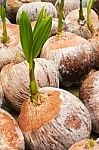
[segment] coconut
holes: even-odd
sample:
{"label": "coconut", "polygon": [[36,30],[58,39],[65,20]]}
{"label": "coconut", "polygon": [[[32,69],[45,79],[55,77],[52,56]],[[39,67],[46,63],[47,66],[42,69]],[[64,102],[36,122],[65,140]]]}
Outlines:
{"label": "coconut", "polygon": [[[64,9],[63,11],[64,19],[69,13],[70,12],[74,10],[79,8],[80,4],[80,0],[64,0]],[[83,0],[82,3],[83,7],[87,7],[87,1],[89,0]],[[57,0],[55,4],[55,6],[57,9],[58,11],[59,5],[60,0]],[[74,14],[73,15],[74,17]]]}
{"label": "coconut", "polygon": [[29,99],[23,102],[21,109],[21,112],[19,118],[19,125],[22,130],[24,134],[25,139],[31,150],[40,150],[38,149],[46,150],[51,149],[60,150],[68,150],[68,149],[72,144],[81,140],[84,138],[88,138],[90,134],[91,128],[91,121],[90,116],[88,111],[81,101],[76,97],[70,93],[64,90],[56,88],[48,87],[44,87],[39,90],[41,93],[41,104],[36,106],[34,106],[32,102]]}
{"label": "coconut", "polygon": [[95,67],[99,68],[99,28],[97,32],[91,39],[89,39],[90,44],[92,45],[95,57]]}
{"label": "coconut", "polygon": [[81,37],[76,35],[77,34],[66,32],[65,32],[61,34],[63,35],[57,36],[53,36],[48,39],[44,45],[42,50],[41,53],[41,57],[45,58],[49,60],[54,60],[56,63],[57,64],[60,76],[60,82],[67,86],[71,85],[71,83],[78,83],[89,73],[92,68],[93,64],[93,55],[92,48],[89,42],[85,39]]}
{"label": "coconut", "polygon": [[69,150],[99,150],[99,140],[93,141],[95,140],[90,139],[92,140],[88,139],[84,139],[86,140],[83,140],[73,145]]}
{"label": "coconut", "polygon": [[[0,42],[0,69],[5,65],[11,62],[16,62],[14,61],[18,62],[22,62],[20,61],[24,60],[24,56],[22,51],[21,49],[20,42],[19,33],[19,29],[18,25],[12,24],[8,24],[6,25],[7,27],[7,32],[9,37],[9,41],[5,43],[2,43],[1,39]],[[0,35],[2,35],[2,25],[0,25]]]}
{"label": "coconut", "polygon": [[23,150],[25,149],[25,145],[24,140],[22,133],[15,120],[9,113],[0,108],[0,149],[3,150]]}
{"label": "coconut", "polygon": [[93,126],[93,130],[97,133],[99,133],[99,71],[97,71],[95,72],[90,74],[83,82],[80,88],[79,96],[82,101],[88,109],[90,113],[92,121]]}
{"label": "coconut", "polygon": [[[85,38],[88,39],[92,37],[92,35],[88,28],[87,23],[87,8],[84,8],[83,11],[85,19],[84,21],[80,21],[79,18],[79,9],[74,10],[67,15],[65,19],[66,24],[68,28],[68,31],[71,32],[76,33],[76,34]],[[94,10],[91,10],[91,16],[93,24],[93,29],[96,30],[97,26],[98,28],[99,22],[98,15],[96,14]]]}
{"label": "coconut", "polygon": [[42,7],[45,6],[45,8],[47,11],[47,15],[49,15],[53,17],[54,18],[58,17],[57,16],[57,11],[55,7],[52,3],[48,2],[34,2],[26,4],[25,4],[20,7],[17,13],[16,20],[17,24],[18,23],[20,16],[23,10],[26,12],[27,12],[27,13],[29,16],[31,20],[31,21],[35,21]]}
{"label": "coconut", "polygon": [[[13,108],[19,111],[21,105],[25,99],[29,98],[29,67],[27,62],[25,60],[24,62],[17,64],[10,64],[4,67],[1,72],[1,79],[2,85],[4,92],[6,100],[13,106]],[[35,74],[38,87],[51,86],[55,87],[59,87],[59,82],[57,70],[55,65],[54,64],[54,63],[42,58],[37,58],[39,59],[35,59]]]}
{"label": "coconut", "polygon": [[3,102],[4,95],[1,83],[1,78],[0,80],[0,108],[2,106],[2,102]]}
{"label": "coconut", "polygon": [[10,22],[15,22],[16,20],[16,15],[18,10],[21,6],[22,5],[26,4],[24,3],[29,3],[35,1],[40,1],[38,0],[7,0],[6,2],[6,6],[7,16],[9,19],[10,20],[12,21]]}

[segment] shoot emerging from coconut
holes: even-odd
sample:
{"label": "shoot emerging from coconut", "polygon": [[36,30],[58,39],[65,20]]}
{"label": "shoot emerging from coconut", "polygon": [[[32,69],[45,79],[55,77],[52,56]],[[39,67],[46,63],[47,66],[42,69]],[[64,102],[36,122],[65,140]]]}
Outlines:
{"label": "shoot emerging from coconut", "polygon": [[29,70],[30,86],[29,84],[30,88],[31,101],[35,103],[33,104],[39,105],[40,103],[40,94],[38,90],[37,84],[36,84],[34,71],[35,65],[34,59],[38,56],[42,48],[42,47],[48,38],[50,34],[51,30],[52,21],[52,17],[50,16],[45,15],[46,13],[46,9],[45,11],[44,7],[43,7],[40,12],[37,19],[33,32],[32,30],[31,23],[29,18],[27,14],[23,11],[20,17],[19,24],[20,34],[20,38],[23,51],[26,59],[29,64]]}
{"label": "shoot emerging from coconut", "polygon": [[79,20],[83,21],[85,19],[83,13],[82,0],[80,0],[80,5],[79,16]]}
{"label": "shoot emerging from coconut", "polygon": [[91,9],[95,1],[96,0],[90,0],[88,1],[87,10],[87,25],[91,33],[93,34],[94,31],[91,17]]}
{"label": "shoot emerging from coconut", "polygon": [[2,36],[1,39],[2,42],[5,43],[9,41],[9,36],[7,35],[6,22],[6,16],[5,9],[2,4],[0,7],[0,14],[2,22],[3,30]]}
{"label": "shoot emerging from coconut", "polygon": [[62,22],[63,16],[63,12],[64,4],[64,0],[61,0],[60,4],[59,5],[58,18],[58,31],[57,35],[61,35],[62,34],[63,24],[63,20]]}

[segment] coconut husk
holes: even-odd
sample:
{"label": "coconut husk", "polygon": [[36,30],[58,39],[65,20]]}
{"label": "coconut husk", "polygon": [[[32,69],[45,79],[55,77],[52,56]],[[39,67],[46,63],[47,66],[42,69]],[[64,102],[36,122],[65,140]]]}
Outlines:
{"label": "coconut husk", "polygon": [[93,73],[88,76],[83,82],[80,88],[79,96],[82,101],[88,109],[90,113],[92,121],[93,127],[93,131],[96,131],[94,132],[99,133],[99,71],[97,71]]}
{"label": "coconut husk", "polygon": [[25,4],[20,7],[17,13],[16,20],[17,24],[18,23],[20,16],[23,10],[26,12],[27,12],[28,16],[30,17],[31,21],[35,21],[36,20],[39,13],[42,7],[45,6],[46,11],[47,9],[47,14],[48,16],[52,16],[53,18],[57,18],[57,11],[55,7],[52,3],[48,2],[30,2],[32,3]]}
{"label": "coconut husk", "polygon": [[[13,108],[19,111],[22,104],[24,100],[29,98],[30,94],[29,89],[29,67],[27,62],[25,60],[24,62],[14,65],[15,64],[10,64],[4,67],[1,72],[1,79],[2,85],[4,92],[6,100],[11,104]],[[37,58],[39,59],[35,59],[35,74],[38,87],[50,86],[57,87],[59,86],[59,83],[58,74],[55,66],[54,63],[51,62],[45,59]]]}
{"label": "coconut husk", "polygon": [[61,82],[65,85],[63,86],[68,86],[72,84],[70,83],[78,83],[89,73],[93,66],[93,55],[92,48],[89,42],[83,38],[72,33],[66,32],[65,32],[60,36],[53,36],[47,40],[42,49],[40,57],[46,58],[46,59],[50,60],[54,60],[58,67],[60,78],[60,82]]}
{"label": "coconut husk", "polygon": [[99,68],[99,28],[98,30],[94,36],[90,39],[89,40],[89,41],[92,46],[94,52],[95,58],[95,65],[94,63],[95,67]]}
{"label": "coconut husk", "polygon": [[[64,18],[72,11],[79,8],[80,6],[80,0],[64,0],[64,5],[63,14]],[[61,2],[61,0],[57,0],[55,4],[55,6],[57,9],[58,11],[59,6],[59,2]],[[87,7],[87,1],[89,0],[83,0],[82,3],[83,7]]]}
{"label": "coconut husk", "polygon": [[23,150],[25,149],[25,145],[24,140],[22,133],[15,120],[9,113],[4,110],[0,108],[0,150]]}
{"label": "coconut husk", "polygon": [[[24,60],[24,55],[21,48],[20,41],[19,33],[19,29],[18,25],[12,24],[8,24],[6,25],[7,27],[7,32],[9,37],[9,41],[8,42],[4,44],[4,42],[3,44],[0,38],[0,70],[1,70],[3,66],[11,62],[22,62],[20,61]],[[2,36],[2,25],[0,25],[0,36]]]}
{"label": "coconut husk", "polygon": [[99,141],[95,140],[97,141],[93,141],[94,143],[94,145],[90,146],[90,139],[86,139],[84,140],[83,140],[73,145],[69,150],[99,150]]}
{"label": "coconut husk", "polygon": [[1,83],[1,76],[0,78],[0,106],[1,108],[4,97],[4,94]]}
{"label": "coconut husk", "polygon": [[[65,19],[65,22],[68,28],[68,31],[71,32],[72,32],[84,38],[88,39],[92,37],[92,33],[90,32],[88,27],[87,24],[87,8],[83,8],[83,11],[85,19],[84,21],[80,21],[79,18],[79,9],[74,10],[67,15]],[[99,25],[99,21],[98,16],[93,9],[92,11],[91,9],[91,15],[93,26],[94,31],[96,30]]]}
{"label": "coconut husk", "polygon": [[[42,101],[41,105],[35,106],[27,101],[24,102],[21,108],[21,113],[19,119],[19,126],[21,122],[21,127],[22,127],[25,139],[31,150],[41,150],[39,149],[46,150],[50,149],[61,150],[68,150],[69,147],[76,142],[80,141],[84,138],[88,138],[90,134],[91,128],[91,121],[90,116],[86,108],[80,100],[70,93],[64,90],[56,88],[49,87],[45,87],[40,89],[40,91],[43,96],[44,93],[44,98],[47,100]],[[27,118],[24,122],[22,126],[22,121],[24,117]],[[48,115],[45,112],[44,116],[43,115],[43,110],[48,113]],[[41,116],[45,118],[42,119],[38,117]],[[51,113],[51,118],[49,118],[49,113],[50,115]],[[42,104],[45,103],[45,101],[46,101],[46,105]],[[46,107],[50,104],[50,107]],[[37,122],[36,124],[35,119],[35,117]],[[52,107],[54,109],[49,109]],[[32,122],[32,117],[34,118]],[[47,95],[46,97],[45,95],[46,93]],[[55,108],[53,107],[56,106]]]}
{"label": "coconut husk", "polygon": [[29,3],[35,1],[40,1],[38,0],[7,0],[6,2],[6,6],[7,16],[9,19],[10,20],[12,21],[10,22],[16,22],[16,15],[18,10],[21,6],[22,5],[27,4],[25,3]]}

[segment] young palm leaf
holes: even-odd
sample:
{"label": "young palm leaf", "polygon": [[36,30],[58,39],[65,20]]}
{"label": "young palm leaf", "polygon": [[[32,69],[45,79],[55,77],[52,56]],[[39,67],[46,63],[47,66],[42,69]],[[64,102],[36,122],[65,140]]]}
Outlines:
{"label": "young palm leaf", "polygon": [[6,22],[6,16],[5,9],[1,4],[0,9],[0,14],[2,22],[3,27],[3,31],[1,39],[3,43],[6,43],[9,39],[8,35],[7,35]]}
{"label": "young palm leaf", "polygon": [[39,54],[41,50],[44,43],[45,43],[49,36],[51,29],[52,21],[52,17],[48,17],[45,15],[45,11],[44,7],[43,7],[40,12],[38,16],[36,24],[34,28],[34,31],[32,31],[31,23],[29,18],[27,14],[23,11],[21,15],[19,23],[20,35],[21,44],[23,49],[23,51],[27,61],[29,62],[29,69],[30,85],[30,89],[31,99],[34,103],[39,104],[40,99],[40,95],[38,91],[37,84],[36,84],[34,71],[35,65],[34,58],[36,58]]}
{"label": "young palm leaf", "polygon": [[87,10],[87,24],[89,29],[92,34],[93,34],[94,31],[91,17],[91,9],[95,1],[96,0],[90,0],[88,1]]}
{"label": "young palm leaf", "polygon": [[80,0],[80,5],[79,16],[79,20],[83,21],[84,20],[83,9],[82,4],[82,0]]}
{"label": "young palm leaf", "polygon": [[33,40],[32,33],[31,23],[29,18],[27,14],[25,14],[27,13],[23,11],[20,17],[19,24],[20,34],[20,38],[22,47],[25,57],[29,64],[30,60],[30,58],[32,46],[33,42],[32,44]]}

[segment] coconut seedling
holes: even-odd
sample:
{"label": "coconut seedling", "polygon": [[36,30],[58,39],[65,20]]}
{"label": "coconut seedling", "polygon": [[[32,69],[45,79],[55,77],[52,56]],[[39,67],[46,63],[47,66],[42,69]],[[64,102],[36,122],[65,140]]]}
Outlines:
{"label": "coconut seedling", "polygon": [[[45,87],[38,90],[37,85],[35,79],[34,69],[35,65],[34,58],[38,56],[45,41],[50,33],[51,27],[51,21],[52,23],[51,17],[46,17],[45,12],[43,7],[38,17],[34,30],[32,32],[30,21],[27,16],[25,12],[23,12],[20,18],[19,24],[20,28],[20,34],[21,42],[26,59],[29,63],[30,91],[30,98],[26,99],[23,103],[21,107],[21,111],[19,117],[19,125],[24,134],[26,141],[30,148],[31,149],[40,149],[44,150],[51,149],[62,150],[66,149],[67,150],[74,142],[82,139],[89,136],[91,129],[91,122],[89,114],[87,110],[83,104],[74,96],[68,92],[65,91],[57,88],[49,87]],[[26,31],[27,27],[28,29],[26,34]]]}
{"label": "coconut seedling", "polygon": [[[10,105],[11,106],[18,111],[20,111],[20,108],[24,100],[29,98],[30,93],[29,90],[29,63],[25,61],[23,61],[23,62],[15,64],[9,64],[4,67],[3,68],[1,71],[1,79],[2,85],[4,92],[6,100]],[[43,58],[36,58],[35,60],[34,58],[35,67],[34,71],[35,77],[36,83],[37,81],[37,86],[38,88],[42,87],[47,86],[59,87],[59,81],[57,68],[54,63],[47,60]],[[43,75],[44,80],[41,80],[41,79]],[[28,47],[27,48],[28,50]]]}
{"label": "coconut seedling", "polygon": [[91,69],[93,65],[93,57],[92,48],[89,42],[85,39],[73,33],[63,31],[63,24],[62,22],[63,14],[64,0],[61,0],[61,2],[59,8],[59,15],[58,28],[58,32],[56,36],[53,36],[48,39],[44,45],[40,56],[49,60],[54,60],[56,63],[58,67],[59,72],[60,82],[66,86],[70,86],[72,83],[76,83],[78,84],[88,73]]}
{"label": "coconut seedling", "polygon": [[96,140],[90,139],[86,139],[84,140],[83,140],[73,145],[69,150],[78,150],[82,149],[83,150],[98,150],[99,148],[99,140],[98,139]]}
{"label": "coconut seedling", "polygon": [[5,8],[1,5],[0,9],[0,13],[2,22],[2,24],[0,24],[0,33],[1,37],[0,44],[0,70],[1,70],[3,66],[11,62],[14,62],[16,58],[16,54],[17,52],[19,57],[18,60],[19,62],[24,59],[23,54],[21,50],[21,47],[19,45],[20,42],[19,37],[18,26],[13,24],[6,23],[6,17]]}
{"label": "coconut seedling", "polygon": [[81,10],[77,9],[69,13],[65,19],[65,21],[67,25],[69,31],[75,33],[80,36],[85,38],[88,39],[92,37],[94,33],[94,30],[96,30],[99,24],[98,16],[95,12],[95,11],[91,9],[94,3],[94,0],[88,0],[87,8],[83,8],[82,5],[82,0],[80,0],[80,9]]}

